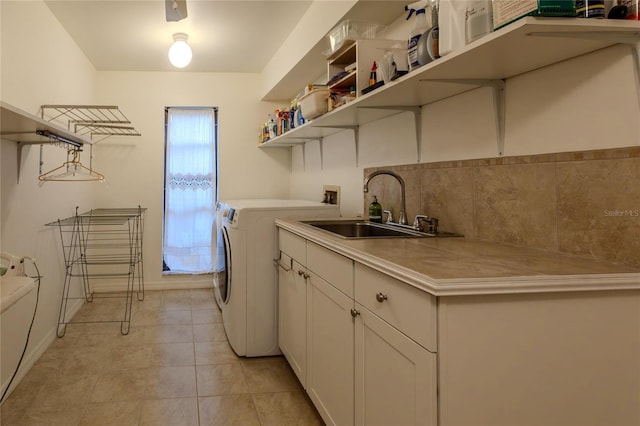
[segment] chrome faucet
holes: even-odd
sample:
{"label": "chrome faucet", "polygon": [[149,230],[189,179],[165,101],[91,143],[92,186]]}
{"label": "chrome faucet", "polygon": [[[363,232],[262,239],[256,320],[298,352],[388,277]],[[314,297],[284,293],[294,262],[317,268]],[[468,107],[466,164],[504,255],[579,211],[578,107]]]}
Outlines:
{"label": "chrome faucet", "polygon": [[389,224],[393,223],[393,219],[392,212],[388,210],[383,210],[383,214],[385,214],[387,215],[387,219],[385,223]]}
{"label": "chrome faucet", "polygon": [[421,221],[423,220],[427,223],[427,227],[426,232],[431,233],[438,234],[438,218],[418,214],[415,218],[414,225],[413,223],[413,228],[418,231],[425,231],[424,227],[422,226]]}
{"label": "chrome faucet", "polygon": [[378,175],[384,174],[389,175],[397,179],[400,184],[401,188],[401,208],[399,214],[398,224],[407,225],[406,212],[405,184],[405,183],[402,177],[392,171],[388,170],[377,170],[368,175],[364,180],[363,192],[366,193],[368,192],[368,185],[370,180],[374,177]]}

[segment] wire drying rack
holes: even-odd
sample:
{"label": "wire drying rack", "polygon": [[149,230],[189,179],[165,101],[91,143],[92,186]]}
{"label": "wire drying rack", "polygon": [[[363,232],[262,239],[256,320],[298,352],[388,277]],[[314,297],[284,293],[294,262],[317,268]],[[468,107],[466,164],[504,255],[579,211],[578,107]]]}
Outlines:
{"label": "wire drying rack", "polygon": [[[131,124],[131,122],[119,108],[118,106],[106,105],[42,105],[41,108],[43,119],[47,119],[50,121],[57,121],[63,119],[67,119],[67,125],[69,130],[79,135],[88,137],[96,143],[105,138],[112,135],[123,136],[142,136]],[[96,135],[101,138],[95,139]]]}
{"label": "wire drying rack", "polygon": [[[104,208],[94,209],[84,213],[78,213],[78,206],[74,215],[45,225],[58,227],[62,244],[65,269],[65,278],[59,313],[57,336],[63,338],[68,323],[82,323],[119,322],[121,335],[129,334],[134,290],[138,301],[144,300],[143,249],[144,216],[147,209],[139,206],[135,208]],[[91,303],[95,298],[124,299],[124,313],[118,318],[107,318],[101,319],[89,318],[72,321],[70,300],[82,300]],[[95,292],[92,283],[99,279],[124,280],[127,288],[124,292],[104,293]],[[80,279],[82,289],[79,296],[71,290],[75,277]]]}

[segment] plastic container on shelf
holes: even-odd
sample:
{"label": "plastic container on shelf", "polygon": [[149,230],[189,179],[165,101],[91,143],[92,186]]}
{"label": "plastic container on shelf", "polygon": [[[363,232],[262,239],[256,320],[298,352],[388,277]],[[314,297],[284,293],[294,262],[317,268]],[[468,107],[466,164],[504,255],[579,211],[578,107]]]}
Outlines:
{"label": "plastic container on shelf", "polygon": [[379,24],[350,19],[346,19],[331,30],[328,35],[330,46],[329,55],[337,51],[341,47],[345,40],[372,39],[376,37],[376,31],[380,28]]}
{"label": "plastic container on shelf", "polygon": [[465,46],[465,22],[467,5],[471,0],[440,0],[439,5],[439,52],[440,56],[444,56]]}
{"label": "plastic container on shelf", "polygon": [[465,18],[465,39],[467,44],[472,42],[490,33],[493,29],[491,5],[491,0],[472,0],[467,3]]}
{"label": "plastic container on shelf", "polygon": [[328,106],[329,88],[318,88],[307,93],[298,99],[298,105],[305,120],[311,120],[327,112],[328,110]]}

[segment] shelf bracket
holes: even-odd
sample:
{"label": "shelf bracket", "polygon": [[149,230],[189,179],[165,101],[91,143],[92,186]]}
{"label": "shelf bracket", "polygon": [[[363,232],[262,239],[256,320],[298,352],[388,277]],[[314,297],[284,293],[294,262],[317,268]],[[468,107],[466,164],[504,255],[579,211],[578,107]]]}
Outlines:
{"label": "shelf bracket", "polygon": [[[22,162],[22,153],[25,146],[28,145],[21,142],[17,142],[17,184],[21,183],[20,182],[20,177]],[[42,150],[42,145],[41,148]]]}
{"label": "shelf bracket", "polygon": [[[313,126],[319,128],[331,128],[336,129],[353,130],[354,134],[355,151],[356,159],[356,167],[358,167],[359,157],[359,125],[327,125],[325,126]],[[320,144],[321,152],[321,162],[322,160],[322,140]]]}
{"label": "shelf bracket", "polygon": [[380,109],[385,110],[404,111],[413,112],[414,116],[415,131],[416,137],[416,162],[420,163],[421,159],[422,133],[422,116],[421,114],[422,110],[421,106],[380,106],[368,107],[358,107],[364,109]]}
{"label": "shelf bracket", "polygon": [[580,32],[532,32],[528,34],[529,36],[548,37],[570,38],[590,40],[596,40],[600,41],[605,40],[611,41],[612,43],[625,44],[630,46],[636,81],[636,91],[639,107],[640,105],[640,31],[631,32],[619,31],[582,31]]}
{"label": "shelf bracket", "polygon": [[630,45],[634,68],[636,80],[636,92],[638,100],[638,104],[640,108],[640,43],[636,43]]}
{"label": "shelf bracket", "polygon": [[[321,171],[324,167],[323,160],[323,143],[324,137],[310,137],[304,139],[308,142],[313,141],[318,141],[319,143],[320,151]],[[302,143],[303,153],[303,157],[304,165],[303,170],[306,171],[306,143],[304,143],[303,145]]]}
{"label": "shelf bracket", "polygon": [[425,79],[419,81],[441,82],[448,83],[465,84],[479,86],[491,87],[493,92],[493,98],[495,113],[496,130],[497,140],[497,147],[498,155],[502,156],[504,153],[505,131],[505,116],[506,86],[505,79]]}

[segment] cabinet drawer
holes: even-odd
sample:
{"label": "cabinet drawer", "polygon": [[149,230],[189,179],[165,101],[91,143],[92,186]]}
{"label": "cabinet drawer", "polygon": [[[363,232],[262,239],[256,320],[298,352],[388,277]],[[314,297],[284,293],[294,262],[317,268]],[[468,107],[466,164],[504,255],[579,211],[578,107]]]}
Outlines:
{"label": "cabinet drawer", "polygon": [[279,250],[303,265],[306,265],[306,240],[303,238],[283,229],[278,229],[279,241]]}
{"label": "cabinet drawer", "polygon": [[354,293],[353,288],[353,261],[343,256],[322,247],[314,243],[307,242],[307,268],[328,282],[348,296],[352,298]]}
{"label": "cabinet drawer", "polygon": [[436,297],[391,277],[360,264],[355,263],[355,300],[431,352],[436,352]]}

